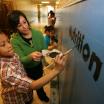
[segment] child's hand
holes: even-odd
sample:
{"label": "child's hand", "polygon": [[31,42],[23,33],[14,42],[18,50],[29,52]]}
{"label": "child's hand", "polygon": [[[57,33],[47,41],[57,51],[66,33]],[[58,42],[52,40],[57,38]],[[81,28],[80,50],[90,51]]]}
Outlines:
{"label": "child's hand", "polygon": [[54,47],[57,47],[58,46],[56,42],[53,43]]}
{"label": "child's hand", "polygon": [[57,55],[55,59],[55,70],[59,71],[60,72],[65,69],[64,68],[66,62],[66,58],[62,53],[58,55]]}

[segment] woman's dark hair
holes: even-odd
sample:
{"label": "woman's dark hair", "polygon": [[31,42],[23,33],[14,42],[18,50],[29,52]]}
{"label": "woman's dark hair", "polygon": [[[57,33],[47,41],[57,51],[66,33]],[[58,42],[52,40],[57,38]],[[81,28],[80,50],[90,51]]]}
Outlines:
{"label": "woman's dark hair", "polygon": [[23,16],[26,20],[29,26],[30,26],[30,25],[24,13],[18,10],[15,10],[11,11],[8,15],[8,23],[10,27],[10,28],[13,32],[17,32],[17,25],[19,24],[19,20],[20,16]]}

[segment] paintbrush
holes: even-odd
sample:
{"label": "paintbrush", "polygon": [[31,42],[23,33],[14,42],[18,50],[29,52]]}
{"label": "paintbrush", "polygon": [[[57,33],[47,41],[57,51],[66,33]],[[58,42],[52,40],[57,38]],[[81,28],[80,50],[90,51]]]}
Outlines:
{"label": "paintbrush", "polygon": [[71,52],[76,46],[73,47],[65,52],[63,53],[63,57],[64,56]]}

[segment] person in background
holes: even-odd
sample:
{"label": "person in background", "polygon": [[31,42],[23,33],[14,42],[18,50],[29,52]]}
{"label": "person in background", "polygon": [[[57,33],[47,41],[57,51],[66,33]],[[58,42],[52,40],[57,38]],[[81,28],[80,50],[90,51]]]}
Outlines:
{"label": "person in background", "polygon": [[53,28],[56,22],[56,20],[55,13],[51,10],[48,14],[48,24],[49,26],[53,26]]}
{"label": "person in background", "polygon": [[57,43],[58,41],[55,35],[55,30],[53,26],[45,26],[44,29],[45,29],[44,34],[45,32],[44,37],[44,39],[48,50],[51,50],[57,48]]}
{"label": "person in background", "polygon": [[[47,49],[46,48],[43,35],[41,32],[36,30],[32,28],[31,27],[24,13],[18,10],[15,10],[11,11],[8,15],[8,21],[10,28],[13,32],[13,34],[11,36],[11,43],[13,46],[15,52],[19,55],[20,59],[20,60],[24,66],[25,69],[27,73],[28,77],[33,78],[31,79],[36,80],[43,76],[43,72],[42,57],[42,53],[41,53],[43,49]],[[47,102],[49,101],[49,99],[44,90],[42,86],[41,88],[40,88],[36,90],[37,94],[40,99],[41,100]]]}
{"label": "person in background", "polygon": [[44,34],[43,34],[45,42],[47,48],[48,50],[48,46],[50,43],[50,31],[49,26],[46,25],[44,28]]}
{"label": "person in background", "polygon": [[0,75],[2,88],[1,95],[2,99],[4,104],[32,104],[33,96],[33,90],[39,89],[40,88],[46,84],[59,74],[64,70],[65,62],[65,56],[61,55],[56,56],[55,60],[55,65],[54,69],[50,71],[51,72],[47,74],[40,78],[36,80],[34,80],[28,77],[20,60],[18,55],[13,51],[12,45],[9,40],[8,36],[4,33],[0,31]]}

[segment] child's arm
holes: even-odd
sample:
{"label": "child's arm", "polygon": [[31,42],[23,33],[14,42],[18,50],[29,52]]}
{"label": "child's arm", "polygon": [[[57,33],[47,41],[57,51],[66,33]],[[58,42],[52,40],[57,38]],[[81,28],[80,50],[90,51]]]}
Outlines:
{"label": "child's arm", "polygon": [[54,42],[48,46],[48,50],[51,50],[57,48],[57,44],[58,43]]}
{"label": "child's arm", "polygon": [[[33,88],[34,90],[38,89],[46,84],[50,81],[60,73],[64,70],[65,63],[66,61],[65,62],[65,57],[61,55],[57,55],[59,56],[56,56],[55,63],[55,68],[48,74],[47,74],[44,76],[37,80],[33,80],[27,77],[25,72],[24,72],[23,68],[20,63],[15,64],[13,63],[3,63],[6,65],[2,65],[3,67],[1,69],[1,78],[2,82],[6,84],[7,85],[8,85],[5,91],[9,91],[10,88],[10,91],[14,91],[15,90],[16,92],[20,92],[25,93],[32,90]],[[18,66],[19,64],[19,68]],[[22,67],[22,71],[21,69]]]}
{"label": "child's arm", "polygon": [[65,57],[61,55],[57,55],[59,56],[56,56],[55,61],[55,68],[52,70],[51,71],[49,74],[47,74],[39,79],[32,82],[31,87],[33,89],[37,89],[43,86],[53,79],[55,77],[64,70],[65,63],[66,61],[65,62]]}

